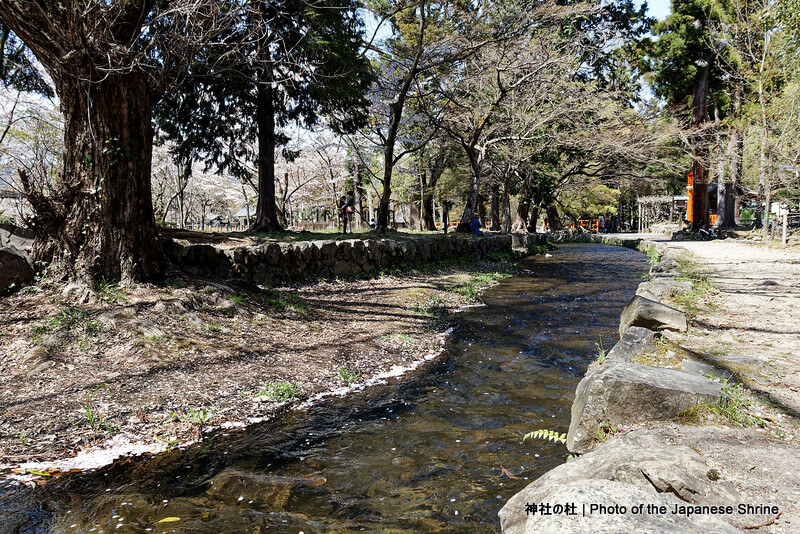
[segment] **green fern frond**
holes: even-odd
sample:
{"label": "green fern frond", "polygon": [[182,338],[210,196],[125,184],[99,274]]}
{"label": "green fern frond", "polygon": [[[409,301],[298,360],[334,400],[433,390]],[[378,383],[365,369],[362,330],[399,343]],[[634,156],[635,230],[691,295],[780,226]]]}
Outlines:
{"label": "green fern frond", "polygon": [[560,433],[550,430],[540,429],[535,431],[534,431],[527,434],[523,437],[523,441],[530,439],[537,439],[562,443],[566,443],[567,435],[566,433]]}

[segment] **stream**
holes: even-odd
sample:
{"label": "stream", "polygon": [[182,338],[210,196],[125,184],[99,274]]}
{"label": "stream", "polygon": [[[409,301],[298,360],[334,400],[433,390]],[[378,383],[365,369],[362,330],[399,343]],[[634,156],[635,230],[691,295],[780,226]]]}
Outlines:
{"label": "stream", "polygon": [[169,452],[155,457],[127,459],[99,472],[65,476],[36,491],[0,487],[0,532],[142,533],[146,532],[261,533],[385,532],[389,533],[498,532],[497,512],[511,496],[548,470],[564,462],[567,452],[563,444],[522,440],[522,435],[538,428],[567,432],[574,389],[601,346],[607,352],[618,338],[619,315],[647,269],[647,256],[624,248],[590,244],[564,244],[552,252],[525,260],[526,273],[502,281],[484,293],[485,306],[470,308],[458,315],[452,348],[441,359],[401,381],[328,402],[304,412],[293,412],[243,433],[219,436],[189,450]]}

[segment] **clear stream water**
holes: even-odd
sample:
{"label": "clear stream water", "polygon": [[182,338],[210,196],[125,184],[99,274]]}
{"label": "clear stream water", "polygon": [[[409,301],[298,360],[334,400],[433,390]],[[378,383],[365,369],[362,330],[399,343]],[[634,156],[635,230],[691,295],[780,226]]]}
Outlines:
{"label": "clear stream water", "polygon": [[539,428],[566,432],[574,389],[601,343],[607,351],[616,341],[619,315],[648,266],[645,256],[629,249],[589,244],[565,244],[546,256],[525,260],[529,272],[504,281],[484,293],[485,306],[469,309],[459,315],[453,346],[443,359],[410,378],[301,413],[293,413],[243,434],[220,437],[200,447],[149,458],[129,460],[97,473],[63,477],[39,491],[0,488],[0,532],[142,533],[147,532],[254,533],[384,532],[389,533],[498,532],[497,512],[510,497],[541,474],[564,461],[567,452],[562,444],[522,441],[523,434]]}

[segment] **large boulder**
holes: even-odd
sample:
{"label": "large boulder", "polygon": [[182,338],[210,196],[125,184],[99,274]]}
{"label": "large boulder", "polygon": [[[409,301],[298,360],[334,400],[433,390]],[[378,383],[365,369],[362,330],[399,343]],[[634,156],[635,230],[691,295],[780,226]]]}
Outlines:
{"label": "large boulder", "polygon": [[637,288],[636,295],[655,301],[663,301],[679,293],[691,290],[693,286],[691,281],[670,279],[668,278],[658,278],[653,280],[641,283]]}
{"label": "large boulder", "polygon": [[7,248],[0,248],[0,294],[6,294],[18,289],[23,285],[33,280],[34,274],[32,269],[25,256],[12,247]]}
{"label": "large boulder", "polygon": [[[672,512],[678,507],[686,504],[673,495],[654,492],[632,484],[608,480],[586,479],[546,488],[532,493],[537,496],[522,500],[512,499],[500,512],[501,526],[503,534],[610,534],[639,533],[658,534],[671,533],[694,534],[706,534],[710,532],[722,534],[742,532],[715,515],[686,515]],[[575,505],[575,515],[563,513],[546,515],[526,513],[529,504],[535,506],[539,504]]]}
{"label": "large boulder", "polygon": [[715,401],[721,396],[721,384],[697,375],[677,370],[622,362],[607,361],[604,365],[594,367],[579,383],[571,412],[571,421],[567,437],[567,447],[571,452],[584,453],[594,448],[603,428],[646,421],[670,419],[680,412],[698,404]]}
{"label": "large boulder", "polygon": [[26,258],[26,260],[30,260],[29,255],[33,245],[34,236],[33,231],[10,224],[0,224],[0,248],[7,249],[13,249],[12,251]]}
{"label": "large boulder", "polygon": [[687,331],[688,325],[685,314],[679,310],[644,297],[634,296],[623,311],[620,320],[620,337],[631,326],[637,326],[655,330],[664,330]]}
{"label": "large boulder", "polygon": [[655,339],[658,334],[654,331],[646,328],[635,326],[631,326],[626,329],[620,339],[608,353],[606,356],[607,360],[617,360],[626,362],[630,362],[637,356],[655,351]]}

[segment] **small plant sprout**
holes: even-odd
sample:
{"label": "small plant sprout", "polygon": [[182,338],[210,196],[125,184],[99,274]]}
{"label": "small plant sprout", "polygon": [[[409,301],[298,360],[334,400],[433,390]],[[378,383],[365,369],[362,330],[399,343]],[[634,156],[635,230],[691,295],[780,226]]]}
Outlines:
{"label": "small plant sprout", "polygon": [[95,398],[98,391],[102,388],[110,389],[108,384],[101,384],[97,386],[87,394],[87,399],[83,407],[84,420],[91,428],[93,434],[98,435],[107,430],[113,430],[113,427],[108,424],[105,417],[98,410],[95,405]]}
{"label": "small plant sprout", "polygon": [[275,382],[267,382],[259,393],[254,396],[258,400],[264,400],[281,403],[294,400],[299,392],[299,387],[295,382],[280,381]]}
{"label": "small plant sprout", "polygon": [[351,368],[343,367],[338,370],[337,377],[346,385],[344,386],[350,387],[354,383],[355,383],[361,378],[359,373],[350,369]]}
{"label": "small plant sprout", "polygon": [[111,304],[124,301],[127,295],[119,286],[117,283],[108,282],[104,277],[99,279],[94,282],[95,289],[99,295],[101,300]]}
{"label": "small plant sprout", "polygon": [[605,362],[607,358],[607,354],[605,350],[602,342],[602,338],[600,338],[599,343],[595,343],[597,350],[597,356],[596,360],[599,365],[601,365]]}
{"label": "small plant sprout", "polygon": [[189,408],[189,410],[185,415],[174,412],[172,414],[173,419],[199,427],[202,427],[206,425],[210,417],[210,412],[203,408],[196,410],[193,408]]}

